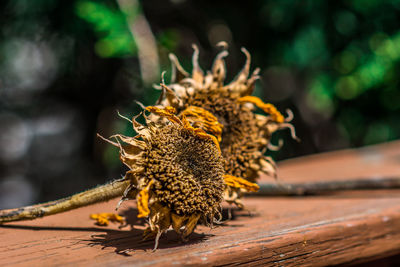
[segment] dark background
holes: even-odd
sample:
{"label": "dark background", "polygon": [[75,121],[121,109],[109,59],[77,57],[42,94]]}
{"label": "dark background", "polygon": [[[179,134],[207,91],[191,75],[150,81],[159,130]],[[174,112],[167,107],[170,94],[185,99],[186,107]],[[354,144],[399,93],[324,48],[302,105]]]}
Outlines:
{"label": "dark background", "polygon": [[[252,55],[252,69],[260,66],[262,79],[258,82],[255,94],[276,105],[282,112],[289,107],[295,114],[294,124],[302,143],[291,140],[288,132],[284,131],[274,136],[274,143],[283,138],[285,145],[279,152],[269,153],[277,160],[326,151],[368,145],[393,140],[400,137],[400,91],[399,87],[400,35],[400,1],[365,0],[345,1],[231,1],[145,0],[93,1],[9,0],[0,3],[0,208],[10,208],[60,198],[119,177],[126,171],[118,159],[118,150],[96,138],[97,131],[106,137],[114,133],[134,134],[129,124],[117,117],[117,110],[129,117],[138,113],[140,109],[134,99],[148,105],[153,104],[159,93],[151,85],[159,83],[161,70],[167,70],[167,83],[170,75],[169,51],[175,53],[188,71],[191,67],[192,42],[200,47],[200,63],[204,69],[209,69],[218,50],[214,45],[221,40],[228,41],[230,54],[227,59],[228,81],[234,77],[244,64],[245,58],[239,48],[246,47]],[[128,24],[136,28],[131,33]],[[151,48],[151,40],[155,40],[155,47]]]}

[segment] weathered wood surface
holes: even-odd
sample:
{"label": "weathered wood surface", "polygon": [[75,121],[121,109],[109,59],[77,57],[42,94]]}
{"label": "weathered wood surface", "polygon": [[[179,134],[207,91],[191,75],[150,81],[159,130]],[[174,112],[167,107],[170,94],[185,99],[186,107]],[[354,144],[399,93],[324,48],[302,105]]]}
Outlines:
{"label": "weathered wood surface", "polygon": [[[198,227],[188,243],[183,244],[178,242],[175,234],[171,232],[161,238],[159,249],[152,253],[153,241],[141,242],[142,227],[135,226],[133,230],[128,227],[119,230],[115,224],[105,228],[96,226],[89,219],[89,214],[95,212],[113,211],[117,200],[80,209],[32,221],[11,223],[0,227],[0,266],[105,266],[126,265],[133,266],[212,265],[222,266],[229,265],[318,266],[345,263],[352,263],[400,254],[400,190],[378,190],[344,192],[319,196],[298,197],[246,198],[244,202],[250,211],[233,211],[234,218],[223,225],[212,229],[202,226]],[[355,150],[348,150],[289,160],[279,164],[279,174],[284,182],[294,182],[388,176],[400,175],[400,141],[387,144]],[[137,225],[136,210],[133,203],[125,203],[121,211],[128,214],[128,222]],[[263,177],[266,182],[270,179]]]}

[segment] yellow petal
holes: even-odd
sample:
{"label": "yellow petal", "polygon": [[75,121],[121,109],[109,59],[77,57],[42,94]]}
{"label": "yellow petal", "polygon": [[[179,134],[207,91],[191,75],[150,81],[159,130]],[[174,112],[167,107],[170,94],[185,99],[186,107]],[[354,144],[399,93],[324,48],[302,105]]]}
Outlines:
{"label": "yellow petal", "polygon": [[201,123],[201,128],[215,136],[220,143],[221,139],[223,124],[219,123],[217,118],[210,112],[200,107],[192,106],[188,106],[181,114],[181,116],[187,118],[194,117],[194,122]]}
{"label": "yellow petal", "polygon": [[216,137],[212,135],[208,134],[203,130],[199,128],[194,128],[186,118],[187,117],[183,115],[182,117],[182,121],[184,128],[190,131],[195,135],[201,138],[208,139],[212,140],[220,152],[220,148],[219,143]]}
{"label": "yellow petal", "polygon": [[165,107],[164,109],[153,106],[150,106],[146,107],[146,110],[150,112],[158,115],[162,117],[165,117],[172,122],[177,124],[182,125],[182,123],[180,119],[176,116],[177,115],[172,114],[176,112],[175,108],[174,108],[170,106]]}
{"label": "yellow petal", "polygon": [[225,184],[231,187],[237,188],[241,188],[246,190],[250,192],[256,192],[259,190],[259,186],[257,184],[253,183],[250,182],[242,178],[241,178],[226,174],[224,177]]}
{"label": "yellow petal", "polygon": [[275,121],[279,123],[283,123],[285,120],[284,116],[277,110],[275,106],[269,103],[264,103],[260,98],[253,96],[245,96],[238,99],[239,104],[240,103],[245,103],[247,102],[255,104],[256,106],[260,108],[265,112],[271,115],[271,118]]}
{"label": "yellow petal", "polygon": [[149,205],[148,207],[149,195],[149,191],[150,187],[154,182],[153,180],[149,182],[149,183],[144,189],[140,191],[137,197],[138,214],[137,217],[139,218],[146,217],[150,214]]}
{"label": "yellow petal", "polygon": [[91,219],[96,220],[96,223],[101,226],[107,226],[111,220],[112,223],[113,222],[125,223],[124,222],[124,218],[121,216],[117,214],[113,213],[94,213],[96,214],[91,214],[90,217]]}

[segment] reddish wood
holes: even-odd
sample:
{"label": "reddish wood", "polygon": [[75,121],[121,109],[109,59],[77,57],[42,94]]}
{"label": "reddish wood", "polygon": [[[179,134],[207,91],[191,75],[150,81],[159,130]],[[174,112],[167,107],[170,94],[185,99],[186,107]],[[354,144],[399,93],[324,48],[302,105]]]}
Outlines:
{"label": "reddish wood", "polygon": [[[232,265],[243,264],[251,265],[318,266],[345,263],[351,263],[400,254],[400,190],[379,190],[373,191],[344,192],[320,196],[300,197],[246,198],[244,202],[250,211],[235,211],[233,219],[214,229],[199,226],[187,244],[178,243],[176,236],[172,231],[160,239],[159,249],[152,253],[153,241],[141,242],[142,226],[137,226],[131,231],[129,227],[120,229],[114,224],[106,228],[95,226],[89,218],[90,213],[107,211],[112,212],[118,200],[115,200],[32,221],[11,223],[0,227],[0,266],[35,266],[74,265],[82,266],[107,265],[167,266],[176,265]],[[348,150],[305,157],[286,161],[279,163],[279,175],[283,181],[292,182],[356,178],[373,176],[400,175],[400,141],[387,144],[355,150]],[[137,225],[136,210],[133,202],[124,205],[122,210],[129,214],[128,222]],[[269,180],[266,176],[262,180]]]}

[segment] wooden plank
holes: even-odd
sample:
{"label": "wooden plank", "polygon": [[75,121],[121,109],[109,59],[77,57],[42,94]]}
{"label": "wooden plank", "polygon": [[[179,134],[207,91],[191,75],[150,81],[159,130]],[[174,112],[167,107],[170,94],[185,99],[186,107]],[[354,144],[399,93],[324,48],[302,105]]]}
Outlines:
{"label": "wooden plank", "polygon": [[[112,212],[117,201],[115,200],[32,221],[11,223],[0,227],[0,266],[51,266],[64,265],[91,266],[98,265],[105,266],[124,265],[147,266],[198,265],[251,265],[292,266],[305,265],[319,266],[343,263],[351,263],[389,256],[400,253],[400,190],[379,190],[373,191],[342,192],[320,196],[298,197],[247,197],[244,202],[249,211],[233,211],[234,218],[213,229],[202,226],[198,227],[188,243],[179,243],[176,236],[172,231],[160,239],[159,249],[152,253],[153,241],[141,241],[141,237],[144,221],[136,219],[136,210],[133,202],[125,203],[121,212],[127,214],[128,223],[135,226],[132,230],[128,227],[120,229],[115,224],[105,228],[96,226],[89,219],[89,213],[108,211]],[[357,150],[347,150],[289,160],[280,163],[279,176],[286,182],[296,182],[400,175],[400,141]],[[262,181],[268,181],[268,177],[262,177]]]}

